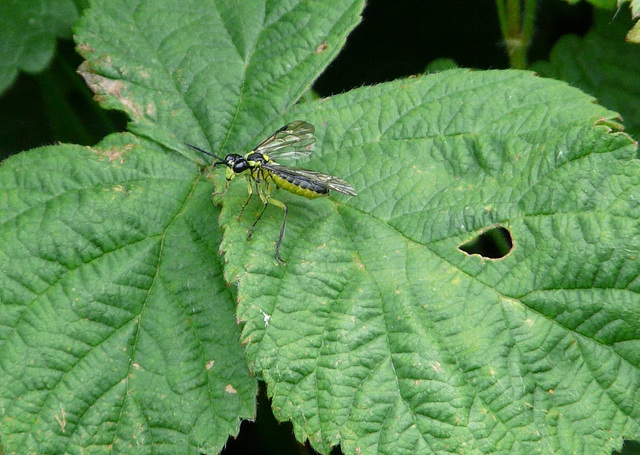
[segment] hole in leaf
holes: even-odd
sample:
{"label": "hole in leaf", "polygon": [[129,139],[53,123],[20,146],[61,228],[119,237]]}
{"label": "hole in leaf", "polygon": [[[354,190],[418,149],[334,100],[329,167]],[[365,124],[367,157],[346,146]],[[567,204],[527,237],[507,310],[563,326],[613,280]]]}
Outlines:
{"label": "hole in leaf", "polygon": [[513,247],[513,242],[510,232],[505,228],[501,226],[496,226],[485,231],[470,241],[459,246],[459,250],[471,255],[476,254],[489,259],[499,259],[504,257],[510,252]]}

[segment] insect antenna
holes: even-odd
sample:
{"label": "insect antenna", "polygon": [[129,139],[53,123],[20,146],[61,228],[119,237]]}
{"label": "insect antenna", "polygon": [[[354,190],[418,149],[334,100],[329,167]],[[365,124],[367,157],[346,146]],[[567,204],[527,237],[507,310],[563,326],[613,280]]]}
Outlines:
{"label": "insect antenna", "polygon": [[196,146],[186,143],[186,145],[195,150],[215,158],[220,161],[214,163],[214,167],[215,166],[222,164],[226,164],[226,162],[221,158]]}

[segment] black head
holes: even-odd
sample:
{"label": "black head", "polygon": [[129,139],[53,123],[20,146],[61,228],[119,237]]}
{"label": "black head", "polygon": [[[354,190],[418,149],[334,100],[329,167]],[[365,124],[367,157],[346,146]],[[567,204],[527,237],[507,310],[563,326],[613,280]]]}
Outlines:
{"label": "black head", "polygon": [[250,168],[248,161],[242,156],[237,154],[228,154],[223,161],[218,162],[214,163],[214,167],[215,166],[223,164],[232,169],[234,173],[238,174],[243,172]]}

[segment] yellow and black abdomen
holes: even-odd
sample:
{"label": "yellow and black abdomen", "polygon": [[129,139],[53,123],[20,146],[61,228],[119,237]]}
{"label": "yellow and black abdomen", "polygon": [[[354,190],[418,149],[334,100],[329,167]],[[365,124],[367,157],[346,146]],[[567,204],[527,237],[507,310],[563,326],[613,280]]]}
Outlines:
{"label": "yellow and black abdomen", "polygon": [[329,187],[308,177],[294,173],[290,173],[285,170],[269,168],[268,172],[275,183],[279,187],[298,195],[311,199],[329,195],[330,191]]}

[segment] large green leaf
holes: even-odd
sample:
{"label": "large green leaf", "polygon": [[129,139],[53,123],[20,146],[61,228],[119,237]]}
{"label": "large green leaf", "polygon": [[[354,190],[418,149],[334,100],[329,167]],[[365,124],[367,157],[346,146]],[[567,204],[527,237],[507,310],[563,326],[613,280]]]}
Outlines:
{"label": "large green leaf", "polygon": [[20,70],[34,72],[42,70],[49,62],[53,56],[55,49],[55,41],[57,37],[71,37],[71,28],[78,16],[78,10],[73,0],[3,0],[0,4],[0,92],[10,85]]}
{"label": "large green leaf", "polygon": [[[235,217],[241,198],[224,205],[222,224],[226,224],[227,276],[239,282],[239,317],[246,322],[243,335],[252,367],[266,379],[277,418],[292,419],[299,439],[308,438],[323,453],[339,442],[346,453],[610,453],[623,439],[640,437],[640,332],[639,265],[640,168],[633,140],[600,123],[614,116],[578,90],[522,72],[472,72],[457,70],[426,77],[365,88],[293,109],[292,115],[321,124],[315,167],[347,178],[359,192],[358,198],[336,197],[334,201],[301,201],[283,197],[293,212],[282,252],[288,265],[278,267],[272,257],[280,213],[260,227],[269,233],[244,243]],[[461,245],[495,225],[509,229],[514,249],[500,260],[491,260],[459,250]]]}
{"label": "large green leaf", "polygon": [[93,10],[81,20],[77,35],[78,49],[88,59],[81,72],[105,107],[125,110],[132,118],[130,130],[179,150],[184,150],[184,141],[208,147],[220,154],[248,146],[261,130],[265,135],[275,119],[281,120],[283,112],[298,99],[325,66],[336,56],[348,33],[358,22],[363,0],[314,2],[293,0],[276,2],[258,1],[236,2],[224,0],[193,1],[118,1],[105,0],[96,2]]}
{"label": "large green leaf", "polygon": [[223,445],[229,434],[236,434],[240,418],[254,415],[255,382],[249,378],[241,347],[232,341],[239,335],[230,292],[221,279],[222,270],[217,251],[220,235],[210,198],[211,186],[201,181],[197,167],[173,153],[166,153],[151,143],[127,135],[111,137],[96,147],[58,146],[34,150],[8,159],[0,169],[2,204],[0,226],[1,249],[0,325],[0,397],[2,405],[2,442],[5,453],[137,453],[155,448],[156,453],[214,451]]}

